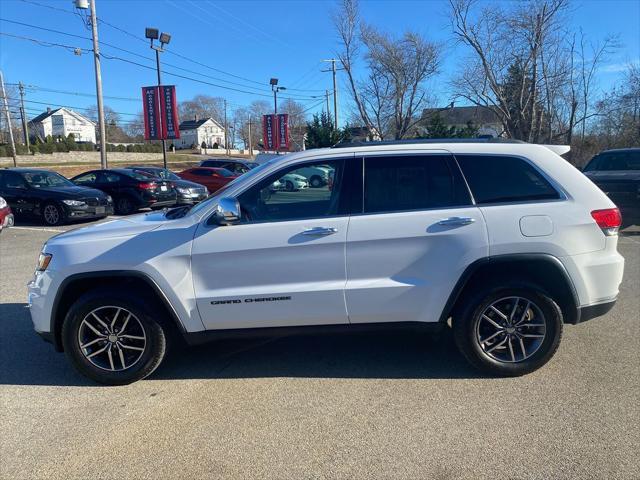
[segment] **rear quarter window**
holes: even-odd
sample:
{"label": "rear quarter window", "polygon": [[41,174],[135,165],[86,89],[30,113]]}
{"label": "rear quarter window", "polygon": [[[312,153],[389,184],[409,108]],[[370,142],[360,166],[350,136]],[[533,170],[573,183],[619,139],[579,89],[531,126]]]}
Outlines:
{"label": "rear quarter window", "polygon": [[520,202],[559,199],[560,195],[538,170],[526,161],[517,157],[493,155],[455,155],[457,159],[477,204]]}

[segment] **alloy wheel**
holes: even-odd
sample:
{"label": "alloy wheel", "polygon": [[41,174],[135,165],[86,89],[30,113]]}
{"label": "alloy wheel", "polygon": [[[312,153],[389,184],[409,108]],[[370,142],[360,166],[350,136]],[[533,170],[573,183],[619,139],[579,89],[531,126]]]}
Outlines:
{"label": "alloy wheel", "polygon": [[43,211],[43,216],[46,223],[50,225],[56,225],[60,220],[60,213],[57,207],[54,205],[48,204],[50,205],[46,205]]}
{"label": "alloy wheel", "polygon": [[123,307],[113,306],[103,306],[93,310],[85,316],[78,329],[77,340],[81,352],[88,361],[96,367],[108,371],[123,371],[135,365],[144,354],[147,343],[147,338],[141,322],[133,313]]}
{"label": "alloy wheel", "polygon": [[545,316],[539,306],[529,299],[516,296],[502,298],[491,303],[481,314],[476,326],[476,340],[484,353],[491,358],[500,362],[511,363],[521,362],[531,357],[541,346],[546,336],[547,324]]}

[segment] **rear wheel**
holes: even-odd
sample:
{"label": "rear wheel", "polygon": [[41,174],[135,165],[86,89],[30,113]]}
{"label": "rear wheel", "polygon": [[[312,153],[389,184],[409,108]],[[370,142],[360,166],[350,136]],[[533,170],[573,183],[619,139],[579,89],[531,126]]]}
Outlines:
{"label": "rear wheel", "polygon": [[63,224],[66,220],[64,210],[60,206],[53,203],[48,203],[43,206],[42,212],[42,217],[45,224],[51,226],[55,226]]}
{"label": "rear wheel", "polygon": [[115,208],[116,212],[120,215],[129,215],[135,211],[135,207],[132,201],[129,197],[123,196],[125,197],[119,197],[116,201]]}
{"label": "rear wheel", "polygon": [[122,385],[132,383],[149,375],[158,367],[166,353],[166,338],[165,331],[156,319],[162,315],[152,302],[140,299],[123,291],[108,291],[106,292],[90,292],[80,297],[72,306],[63,322],[62,339],[65,352],[70,361],[81,374],[97,382],[110,385]]}
{"label": "rear wheel", "polygon": [[316,175],[315,175],[310,178],[310,184],[312,188],[320,188],[323,184],[322,178],[320,176]]}
{"label": "rear wheel", "polygon": [[287,180],[285,184],[285,190],[288,192],[292,192],[295,190],[293,182]]}
{"label": "rear wheel", "polygon": [[454,338],[461,352],[472,365],[489,374],[503,376],[519,376],[536,370],[549,361],[555,353],[560,343],[563,321],[561,310],[553,299],[536,287],[505,288],[499,287],[482,291],[468,299],[453,319]]}

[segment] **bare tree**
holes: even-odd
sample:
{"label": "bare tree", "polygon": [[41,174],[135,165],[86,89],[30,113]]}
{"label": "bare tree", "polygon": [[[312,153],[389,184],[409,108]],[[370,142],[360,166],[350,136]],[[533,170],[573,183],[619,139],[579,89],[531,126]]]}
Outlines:
{"label": "bare tree", "polygon": [[[395,37],[363,22],[360,18],[357,0],[343,0],[341,9],[333,15],[333,19],[342,49],[337,55],[347,76],[350,92],[360,120],[373,136],[383,138],[390,135],[397,139],[404,138],[420,118],[420,114],[426,102],[425,82],[437,73],[440,63],[442,46],[412,31],[406,31],[399,37]],[[361,50],[368,70],[364,83],[356,78],[355,67],[356,61],[361,57]]]}
{"label": "bare tree", "polygon": [[196,95],[193,99],[180,102],[179,105],[179,115],[181,121],[192,120],[195,118],[203,119],[211,117],[212,118],[221,124],[223,124],[224,118],[224,99],[219,97],[214,97],[207,95]]}

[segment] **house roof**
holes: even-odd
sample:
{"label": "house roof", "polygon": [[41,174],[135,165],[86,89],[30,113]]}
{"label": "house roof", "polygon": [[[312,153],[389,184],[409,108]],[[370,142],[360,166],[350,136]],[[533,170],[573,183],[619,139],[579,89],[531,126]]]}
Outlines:
{"label": "house roof", "polygon": [[60,107],[62,108],[53,109],[49,111],[46,111],[30,120],[29,124],[41,122],[50,116],[56,113],[61,111],[65,111],[71,115],[79,118],[91,124],[95,125],[95,122],[94,122],[85,116],[65,107]]}
{"label": "house roof", "polygon": [[202,125],[210,120],[217,126],[222,129],[222,127],[217,121],[210,117],[209,118],[205,118],[197,120],[189,120],[181,122],[179,126],[179,130],[185,130],[196,129],[202,126]]}
{"label": "house roof", "polygon": [[424,109],[422,118],[426,120],[438,113],[443,122],[450,125],[464,125],[470,121],[477,125],[497,123],[501,123],[499,117],[491,108],[482,106],[466,106],[462,107],[456,107],[445,109]]}

